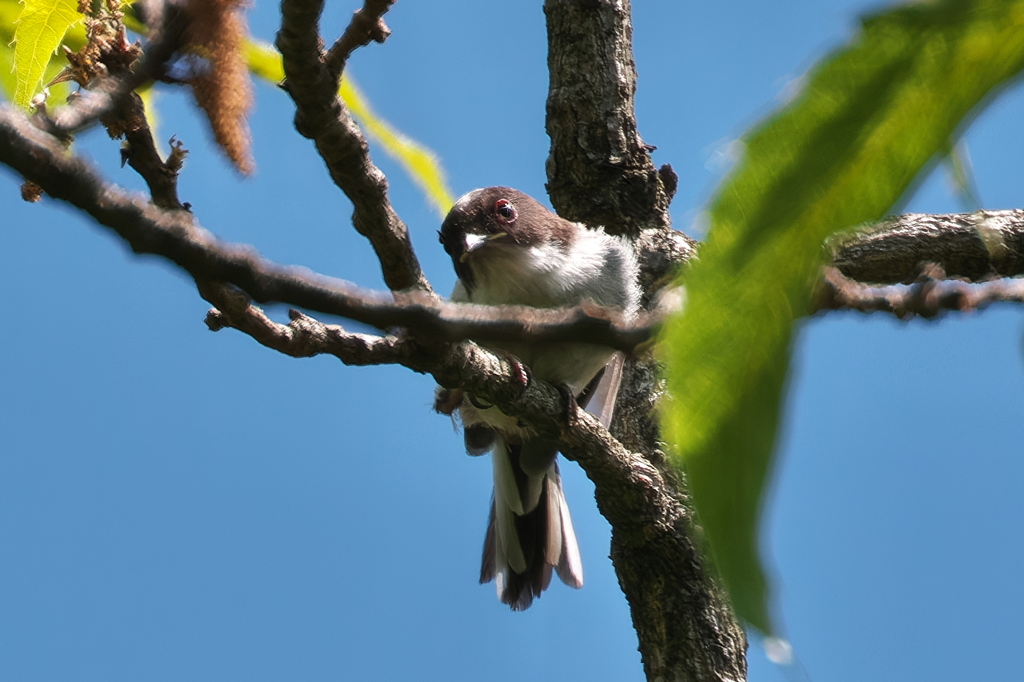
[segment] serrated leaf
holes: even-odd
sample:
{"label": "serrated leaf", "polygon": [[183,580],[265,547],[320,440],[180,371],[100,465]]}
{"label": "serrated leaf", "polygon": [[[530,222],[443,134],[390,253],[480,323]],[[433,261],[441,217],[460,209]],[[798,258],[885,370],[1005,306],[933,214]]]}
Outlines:
{"label": "serrated leaf", "polygon": [[[363,129],[379,143],[385,152],[399,163],[426,194],[429,200],[443,217],[455,201],[437,157],[429,150],[397,131],[375,113],[370,106],[366,97],[362,94],[349,77],[345,75],[340,85],[339,94],[349,109],[362,125]],[[272,46],[249,40],[245,47],[245,53],[251,73],[273,83],[280,83],[285,77],[280,54]]]}
{"label": "serrated leaf", "polygon": [[697,262],[686,274],[687,306],[683,314],[666,325],[661,344],[667,366],[669,394],[663,421],[677,461],[686,471],[693,498],[714,561],[727,586],[736,612],[744,621],[765,633],[773,633],[766,578],[758,554],[758,522],[776,438],[795,322],[807,313],[811,290],[826,256],[821,245],[828,236],[883,217],[981,104],[1024,67],[1024,1],[977,0],[918,3],[870,18],[851,44],[829,56],[811,71],[803,91],[793,102],[745,137],[746,157],[710,203],[710,233]]}
{"label": "serrated leaf", "polygon": [[[0,0],[0,95],[13,102],[17,85],[17,79],[14,64],[14,36],[18,18],[22,11],[21,0]],[[74,50],[80,49],[85,43],[85,31],[83,22],[79,22],[69,29],[62,42]],[[66,59],[59,52],[52,55],[43,77],[45,83],[51,80],[67,65]],[[72,87],[68,82],[51,87],[51,101],[62,102]]]}
{"label": "serrated leaf", "polygon": [[14,59],[16,78],[14,102],[17,106],[28,107],[33,96],[39,91],[50,59],[60,44],[67,30],[83,18],[77,10],[77,0],[26,0],[17,24],[15,34],[15,54]]}

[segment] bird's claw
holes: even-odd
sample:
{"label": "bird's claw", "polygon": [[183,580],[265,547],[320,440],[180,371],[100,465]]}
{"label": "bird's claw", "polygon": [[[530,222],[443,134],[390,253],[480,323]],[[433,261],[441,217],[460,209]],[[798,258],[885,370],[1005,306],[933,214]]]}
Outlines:
{"label": "bird's claw", "polygon": [[579,405],[576,398],[573,394],[571,387],[567,383],[562,383],[555,386],[564,400],[566,406],[565,413],[565,421],[570,428],[577,423],[579,415]]}
{"label": "bird's claw", "polygon": [[498,354],[508,362],[511,368],[511,375],[514,384],[518,386],[521,390],[525,390],[529,385],[531,380],[529,371],[525,364],[516,356],[510,352],[506,351],[498,351]]}
{"label": "bird's claw", "polygon": [[445,388],[438,386],[435,392],[434,410],[441,414],[451,416],[462,401],[464,393],[463,389],[453,389]]}

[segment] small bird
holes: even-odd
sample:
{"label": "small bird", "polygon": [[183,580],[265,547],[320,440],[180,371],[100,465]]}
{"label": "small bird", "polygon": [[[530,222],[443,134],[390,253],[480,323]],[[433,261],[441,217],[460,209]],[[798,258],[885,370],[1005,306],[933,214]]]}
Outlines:
{"label": "small bird", "polygon": [[[514,305],[548,308],[572,307],[587,301],[618,312],[627,320],[639,307],[638,267],[632,247],[627,240],[561,218],[529,196],[509,187],[490,187],[472,191],[460,198],[443,221],[439,239],[452,260],[458,279],[451,297],[453,301],[493,305]],[[580,555],[556,461],[557,445],[537,436],[515,418],[470,395],[439,389],[438,404],[448,400],[447,414],[458,408],[468,454],[493,453],[494,491],[483,551],[480,583],[495,581],[499,599],[516,611],[527,609],[549,584],[553,569],[564,583],[577,589],[584,583]],[[480,344],[499,353],[515,355],[534,377],[567,389],[577,399],[616,354],[611,348],[583,343],[488,342]]]}

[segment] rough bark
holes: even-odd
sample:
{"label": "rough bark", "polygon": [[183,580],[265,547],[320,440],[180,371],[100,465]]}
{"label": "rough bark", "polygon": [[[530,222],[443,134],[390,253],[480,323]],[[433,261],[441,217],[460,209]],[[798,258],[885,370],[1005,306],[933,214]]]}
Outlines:
{"label": "rough bark", "polygon": [[611,555],[621,586],[628,599],[643,658],[645,672],[649,680],[730,681],[746,680],[746,639],[720,589],[710,575],[695,530],[695,521],[685,485],[666,462],[657,419],[657,401],[662,389],[659,367],[651,358],[645,358],[627,363],[619,403],[622,407],[610,431],[628,449],[642,454],[662,476],[661,497],[646,500],[646,504],[634,510],[629,504],[630,496],[607,485],[597,489],[598,508],[613,524]]}
{"label": "rough bark", "polygon": [[[570,452],[595,483],[599,509],[612,526],[611,556],[623,591],[628,599],[648,680],[708,681],[746,680],[746,639],[698,546],[694,514],[687,500],[684,484],[665,462],[655,407],[663,389],[654,359],[642,357],[628,362],[612,432],[627,450],[637,453],[648,468],[635,474],[658,484],[646,486],[621,476],[606,476],[603,467]],[[632,31],[629,0],[548,0],[545,4],[548,28],[550,84],[546,124],[552,142],[547,167],[550,198],[560,215],[638,238],[644,230],[640,246],[647,294],[675,266],[693,256],[694,244],[670,234],[668,208],[675,180],[670,167],[658,173],[637,130],[633,97],[637,81],[632,52]]]}
{"label": "rough bark", "polygon": [[844,237],[833,246],[833,264],[847,277],[858,282],[884,284],[912,283],[921,275],[923,264],[939,264],[947,277],[964,279],[975,282],[1000,277],[1012,277],[1024,274],[1024,209],[997,211],[981,211],[965,214],[905,214],[891,218],[869,229]]}
{"label": "rough bark", "polygon": [[634,114],[634,96],[637,80],[632,50],[632,29],[629,0],[548,0],[545,4],[549,45],[548,62],[550,77],[546,124],[552,143],[547,165],[547,188],[554,207],[561,216],[590,225],[603,225],[611,233],[635,235],[643,228],[669,225],[667,210],[675,186],[674,175],[668,166],[656,171],[648,150],[652,149],[640,138]]}
{"label": "rough bark", "polygon": [[286,80],[284,87],[296,104],[295,126],[299,133],[313,141],[334,182],[347,195],[354,207],[352,222],[357,231],[369,240],[379,258],[385,282],[390,289],[431,291],[413,250],[407,228],[391,205],[386,176],[372,161],[366,139],[338,94],[339,79],[346,60],[353,49],[376,39],[383,40],[388,32],[380,17],[390,6],[391,2],[370,2],[353,17],[353,25],[359,27],[347,30],[331,54],[323,53],[318,21],[323,9],[322,0],[285,0],[282,4],[282,24],[275,43],[282,54]]}

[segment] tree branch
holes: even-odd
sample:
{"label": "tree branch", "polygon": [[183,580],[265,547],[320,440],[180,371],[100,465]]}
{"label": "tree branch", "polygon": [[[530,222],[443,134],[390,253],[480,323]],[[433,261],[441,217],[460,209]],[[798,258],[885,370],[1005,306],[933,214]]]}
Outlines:
{"label": "tree branch", "polygon": [[901,319],[915,315],[931,319],[947,311],[965,312],[984,308],[993,303],[1004,302],[1024,303],[1024,279],[1005,279],[976,283],[945,279],[945,272],[938,265],[927,266],[917,281],[909,285],[902,284],[874,287],[855,282],[846,277],[835,267],[826,267],[813,308],[815,312],[849,309],[865,312],[886,312],[894,314]]}
{"label": "tree branch", "polygon": [[355,11],[352,20],[342,35],[330,49],[326,58],[327,69],[339,79],[349,57],[356,49],[367,45],[371,42],[383,43],[391,33],[381,17],[388,11],[395,0],[367,0],[363,8]]}
{"label": "tree branch", "polygon": [[260,303],[281,303],[361,322],[383,330],[404,327],[429,340],[454,341],[469,338],[495,340],[590,341],[629,351],[652,338],[657,318],[647,317],[634,324],[623,325],[615,316],[592,305],[558,310],[511,307],[477,306],[444,302],[433,294],[417,291],[394,294],[363,290],[347,282],[325,277],[301,268],[287,267],[262,259],[252,247],[223,242],[201,227],[191,213],[163,211],[107,182],[87,162],[67,154],[58,141],[35,128],[24,115],[8,108],[0,108],[0,160],[40,185],[47,194],[75,205],[122,238],[136,253],[158,255],[178,265],[198,282],[220,282],[234,285]]}
{"label": "tree branch", "polygon": [[[645,318],[640,325],[625,326],[586,305],[566,312],[447,305],[433,295],[412,251],[407,230],[389,203],[384,175],[371,163],[365,140],[337,95],[338,77],[353,49],[388,35],[381,18],[391,1],[369,0],[327,56],[322,53],[317,28],[322,0],[284,0],[278,46],[284,55],[287,87],[297,105],[296,128],[314,141],[336,183],[353,200],[355,227],[371,241],[394,296],[362,291],[349,284],[261,259],[251,248],[220,242],[187,213],[163,211],[111,184],[16,112],[0,108],[0,160],[39,184],[49,195],[72,203],[121,236],[135,252],[165,257],[193,275],[202,296],[216,307],[206,316],[210,329],[236,328],[268,347],[298,358],[328,353],[349,364],[398,364],[432,375],[442,386],[462,388],[529,422],[582,466],[595,484],[598,504],[613,528],[612,556],[638,632],[645,669],[650,679],[737,680],[746,677],[745,638],[708,571],[694,536],[694,521],[683,485],[665,460],[654,414],[661,388],[656,364],[650,357],[630,360],[614,430],[618,441],[586,413],[566,424],[564,396],[540,380],[523,387],[508,360],[460,339],[589,341],[631,351],[651,337],[657,317]],[[632,105],[636,77],[631,56],[629,0],[548,0],[551,79],[547,124],[553,142],[548,169],[551,198],[562,215],[639,238],[648,299],[674,268],[694,255],[694,242],[665,229],[674,179],[670,169],[656,171],[637,131]],[[1021,286],[993,282],[970,289],[959,283],[937,283],[938,271],[924,269],[925,279],[905,289],[873,290],[850,281],[913,281],[920,278],[923,262],[938,262],[952,275],[977,280],[1024,273],[1022,211],[957,216],[908,216],[895,219],[878,231],[847,239],[835,249],[837,270],[826,272],[826,306],[933,314],[946,307],[977,307],[991,300],[1024,300]],[[281,302],[365,322],[387,332],[383,335],[354,334],[294,311],[287,326],[273,321],[250,301]],[[121,102],[121,83],[108,102]]]}
{"label": "tree branch", "polygon": [[[629,352],[653,338],[659,318],[656,314],[624,326],[601,310],[585,306],[563,311],[446,304],[432,295],[411,292],[398,297],[366,290],[298,268],[287,268],[262,259],[249,247],[221,242],[200,227],[192,215],[162,211],[106,182],[86,162],[67,154],[60,142],[33,126],[22,113],[0,107],[0,160],[41,185],[48,194],[77,206],[123,238],[135,252],[159,255],[181,266],[196,279],[232,283],[261,303],[282,303],[355,320],[383,329],[406,327],[431,338],[453,341],[469,338],[500,340],[591,341]],[[920,263],[930,258],[959,276],[981,278],[1024,273],[1024,210],[936,216],[908,215],[883,223],[879,229],[850,237],[836,249],[837,268],[867,277],[887,266],[905,273],[904,280],[921,270]],[[664,283],[677,266],[696,255],[696,243],[678,232],[651,230],[643,233],[639,246],[647,292]],[[1017,300],[1009,288],[988,287],[983,293],[961,293],[958,307],[977,307],[994,300]],[[817,303],[815,309],[865,308],[864,300],[841,296]],[[897,311],[900,305],[884,304],[869,309]]]}
{"label": "tree branch", "polygon": [[[538,380],[524,388],[506,358],[494,355],[473,343],[424,345],[422,332],[412,337],[355,335],[295,313],[289,326],[276,324],[249,302],[248,297],[217,280],[234,283],[267,299],[289,301],[317,309],[317,299],[344,306],[351,291],[332,291],[328,281],[303,272],[285,270],[261,260],[249,250],[221,243],[199,227],[189,214],[163,212],[104,183],[85,162],[64,155],[57,142],[31,126],[21,114],[0,109],[0,158],[17,170],[37,176],[50,195],[73,203],[119,234],[136,252],[161,254],[190,272],[199,284],[203,296],[218,308],[207,317],[211,328],[235,327],[267,346],[296,357],[329,353],[351,364],[398,363],[419,372],[430,372],[442,386],[460,387],[499,406],[506,413],[527,419],[542,433],[558,440],[567,454],[578,461],[598,485],[598,499],[604,513],[616,525],[614,550],[618,565],[646,576],[663,575],[648,569],[653,565],[678,577],[697,576],[703,569],[685,530],[690,521],[673,490],[647,459],[623,447],[586,414],[570,425],[563,422],[566,406],[559,390]],[[644,580],[643,599],[662,599],[675,606],[679,594],[695,595],[697,607],[689,610],[707,619],[712,615],[728,628],[727,611],[702,608],[708,593],[690,588],[680,593],[676,580]],[[639,627],[654,627],[661,633],[660,644],[678,635],[673,610]],[[662,279],[673,264],[650,253],[646,257],[651,280]],[[708,649],[689,664],[701,670],[722,668],[713,658],[719,649]],[[692,255],[692,243],[680,235],[665,252]],[[649,238],[653,250],[663,247],[668,234]],[[485,336],[467,327],[470,336]],[[652,424],[652,412],[641,423]],[[348,301],[358,308],[366,301]]]}
{"label": "tree branch", "polygon": [[999,211],[980,211],[973,213],[936,215],[922,214],[907,214],[890,218],[865,230],[842,237],[832,248],[834,265],[849,279],[861,282],[882,284],[913,283],[921,273],[922,264],[932,263],[940,265],[947,276],[975,281],[1024,275],[1024,209]]}
{"label": "tree branch", "polygon": [[[529,419],[539,432],[559,441],[570,455],[584,466],[594,480],[630,491],[630,500],[620,509],[634,516],[636,523],[643,524],[642,515],[652,513],[647,503],[665,495],[659,473],[641,457],[627,451],[590,414],[580,413],[572,423],[565,422],[566,407],[562,393],[546,382],[534,381],[524,388],[507,357],[493,353],[471,342],[430,346],[422,344],[419,338],[389,335],[381,337],[347,332],[339,325],[326,325],[297,311],[291,311],[288,326],[273,322],[241,292],[217,283],[200,282],[200,295],[217,307],[208,313],[205,323],[214,331],[229,327],[242,331],[263,345],[294,357],[310,357],[322,354],[332,355],[351,365],[401,364],[418,372],[431,373],[442,386],[464,387],[475,395],[497,404],[509,414]],[[652,507],[659,518],[665,503]]]}
{"label": "tree branch", "polygon": [[149,37],[142,59],[134,65],[130,71],[101,79],[87,89],[82,89],[73,105],[57,109],[52,118],[53,130],[66,135],[74,135],[94,125],[122,104],[138,87],[147,82],[163,78],[167,64],[181,45],[188,19],[183,9],[173,3],[162,2],[152,14]]}
{"label": "tree branch", "polygon": [[[412,249],[407,229],[390,204],[386,177],[371,161],[366,140],[337,94],[339,73],[332,72],[325,60],[317,27],[323,5],[322,0],[282,0],[282,25],[275,43],[282,54],[286,79],[285,87],[296,104],[295,126],[299,133],[313,141],[335,183],[354,204],[353,223],[358,232],[368,238],[379,259],[386,284],[393,291],[414,289],[427,292],[431,290]],[[365,9],[354,17],[353,22],[361,23],[379,9],[381,15],[388,4],[369,0]]]}
{"label": "tree branch", "polygon": [[201,296],[216,307],[208,312],[205,322],[212,332],[230,327],[247,334],[264,346],[295,358],[312,357],[323,354],[333,355],[349,365],[361,365],[402,364],[402,347],[398,337],[350,333],[339,325],[327,325],[294,309],[289,311],[290,323],[285,325],[274,322],[242,292],[217,282],[197,282]]}

